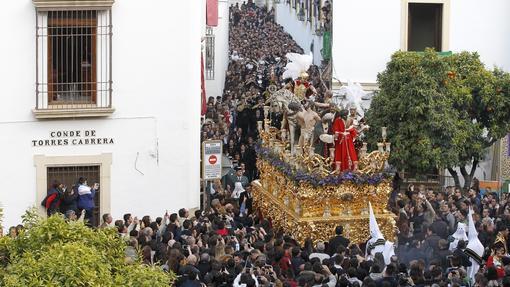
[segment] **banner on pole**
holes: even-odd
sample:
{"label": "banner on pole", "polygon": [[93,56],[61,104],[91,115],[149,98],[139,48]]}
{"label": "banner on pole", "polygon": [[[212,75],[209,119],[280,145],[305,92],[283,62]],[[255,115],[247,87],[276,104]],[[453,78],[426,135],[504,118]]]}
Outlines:
{"label": "banner on pole", "polygon": [[206,20],[206,24],[209,26],[213,27],[217,27],[218,25],[218,0],[207,0],[206,9],[206,15],[207,13]]}

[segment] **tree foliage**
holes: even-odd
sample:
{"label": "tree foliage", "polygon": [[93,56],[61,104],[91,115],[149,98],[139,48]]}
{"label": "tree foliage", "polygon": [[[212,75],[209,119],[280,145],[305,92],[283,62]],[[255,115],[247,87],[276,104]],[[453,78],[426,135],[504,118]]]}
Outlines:
{"label": "tree foliage", "polygon": [[398,168],[414,172],[426,172],[434,168],[446,168],[455,173],[454,168],[459,167],[466,181],[470,181],[474,173],[474,168],[466,172],[466,165],[476,165],[483,157],[487,148],[505,135],[510,129],[510,75],[498,69],[488,70],[480,60],[477,53],[464,52],[446,56],[440,56],[432,50],[428,50],[423,53],[409,52],[395,52],[385,70],[378,75],[379,91],[374,97],[366,118],[372,128],[368,135],[372,144],[378,140],[380,127],[388,126],[388,138],[392,143],[392,153],[390,162]]}
{"label": "tree foliage", "polygon": [[145,266],[138,262],[131,264],[126,264],[124,251],[127,244],[117,235],[115,229],[106,229],[92,230],[80,222],[67,222],[63,217],[58,215],[45,219],[36,216],[31,212],[24,218],[31,220],[23,222],[29,226],[16,238],[4,237],[0,238],[0,286],[7,286],[167,286],[174,280],[173,275],[163,272],[161,268]]}

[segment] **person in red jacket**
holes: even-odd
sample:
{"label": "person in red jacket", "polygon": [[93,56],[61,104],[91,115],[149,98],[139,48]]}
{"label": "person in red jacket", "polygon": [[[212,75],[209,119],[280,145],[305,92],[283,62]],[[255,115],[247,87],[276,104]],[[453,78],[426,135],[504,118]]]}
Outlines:
{"label": "person in red jacket", "polygon": [[486,264],[487,268],[493,267],[495,268],[497,272],[498,278],[499,279],[503,278],[505,276],[505,272],[503,262],[503,256],[504,258],[506,256],[505,252],[505,248],[502,241],[497,241],[494,243],[492,255],[488,257]]}
{"label": "person in red jacket", "polygon": [[60,182],[55,180],[51,186],[52,187],[48,190],[47,195],[41,203],[42,206],[45,207],[48,216],[50,216],[58,212],[60,207],[65,189],[65,186],[61,183]]}

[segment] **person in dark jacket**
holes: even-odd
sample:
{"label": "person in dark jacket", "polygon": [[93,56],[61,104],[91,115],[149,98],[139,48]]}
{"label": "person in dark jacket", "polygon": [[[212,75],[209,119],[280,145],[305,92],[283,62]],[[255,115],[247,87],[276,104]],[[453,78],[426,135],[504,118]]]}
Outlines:
{"label": "person in dark jacket", "polygon": [[85,210],[85,216],[84,218],[89,226],[93,225],[95,221],[93,211],[95,207],[94,199],[96,192],[99,187],[99,183],[95,183],[91,188],[87,184],[87,178],[80,177],[78,184],[78,208],[81,210]]}
{"label": "person in dark jacket", "polygon": [[246,186],[245,191],[240,194],[239,202],[241,215],[242,213],[244,217],[245,216],[250,215],[253,211],[253,197],[251,191],[251,186]]}
{"label": "person in dark jacket", "polygon": [[327,253],[331,256],[333,256],[336,252],[339,246],[342,246],[346,248],[350,245],[350,240],[346,238],[342,235],[343,233],[343,226],[337,226],[335,230],[335,232],[336,236],[330,239],[329,242],[328,247],[328,251]]}
{"label": "person in dark jacket", "polygon": [[60,211],[63,215],[67,213],[67,211],[71,210],[75,212],[75,214],[78,214],[78,197],[77,188],[67,188],[69,189],[65,189],[60,207]]}
{"label": "person in dark jacket", "polygon": [[462,266],[466,268],[471,266],[472,264],[469,257],[468,256],[464,251],[466,248],[467,243],[463,240],[459,240],[457,247],[454,251],[453,254],[453,256],[459,258],[460,264]]}

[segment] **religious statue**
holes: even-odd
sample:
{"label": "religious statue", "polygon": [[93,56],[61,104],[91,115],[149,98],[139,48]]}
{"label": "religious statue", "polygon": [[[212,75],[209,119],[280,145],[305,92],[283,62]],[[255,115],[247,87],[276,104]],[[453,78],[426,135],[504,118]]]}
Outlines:
{"label": "religious statue", "polygon": [[317,93],[316,92],[316,91],[312,84],[308,81],[309,76],[307,72],[302,72],[297,80],[295,80],[294,85],[294,93],[298,98],[302,100],[307,99],[311,96]]}
{"label": "religious statue", "polygon": [[286,56],[288,62],[285,68],[285,72],[282,75],[284,79],[292,79],[293,81],[294,88],[292,92],[301,100],[303,100],[316,93],[315,89],[308,80],[309,76],[307,72],[311,65],[313,61],[313,57],[311,53],[308,55],[303,55],[295,53],[287,53]]}
{"label": "religious statue", "polygon": [[[319,155],[325,158],[328,158],[330,153],[329,150],[332,146],[333,139],[332,138],[331,126],[333,118],[333,113],[323,113],[322,120],[315,125],[313,135],[313,142],[314,152]],[[331,141],[323,141],[324,137],[323,135],[331,135]]]}
{"label": "religious statue", "polygon": [[369,129],[369,125],[365,125],[365,120],[358,112],[358,108],[356,104],[352,103],[349,106],[349,113],[347,117],[346,124],[347,128],[348,127],[352,126],[356,131],[356,136],[354,139],[354,145],[355,149],[357,152],[362,148],[363,144],[363,140],[365,136],[364,131]]}
{"label": "religious statue", "polygon": [[309,153],[309,151],[305,151],[305,147],[312,147],[312,143],[314,142],[313,137],[313,131],[316,123],[321,121],[321,119],[316,112],[312,109],[311,105],[312,105],[310,101],[307,101],[304,105],[304,109],[297,113],[297,117],[298,123],[301,128],[301,132],[299,140],[298,145],[303,150],[303,154]]}
{"label": "religious statue", "polygon": [[302,110],[302,106],[299,100],[288,88],[283,88],[271,94],[271,95],[267,102],[271,103],[271,106],[277,106],[281,108],[283,112],[283,119],[281,123],[281,129],[285,129],[288,128],[289,140],[292,155],[295,151],[295,147],[296,133],[298,126],[297,117],[297,113]]}
{"label": "religious statue", "polygon": [[334,137],[335,154],[334,158],[335,164],[335,168],[337,171],[352,170],[357,170],[358,159],[356,151],[354,147],[354,140],[356,137],[357,133],[356,129],[352,126],[346,126],[347,114],[348,113],[344,110],[336,113],[333,122],[332,126],[332,130]]}

